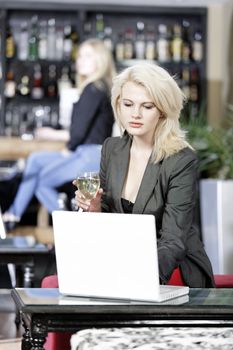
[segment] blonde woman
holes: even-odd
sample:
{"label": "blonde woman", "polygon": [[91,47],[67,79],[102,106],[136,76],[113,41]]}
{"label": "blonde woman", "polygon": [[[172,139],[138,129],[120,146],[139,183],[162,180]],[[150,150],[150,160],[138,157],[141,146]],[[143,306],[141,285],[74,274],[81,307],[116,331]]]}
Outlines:
{"label": "blonde woman", "polygon": [[78,172],[87,171],[98,171],[99,169],[101,146],[105,139],[111,135],[113,122],[114,120],[110,100],[110,91],[115,70],[112,56],[108,49],[104,46],[103,42],[97,39],[89,39],[81,44],[78,52],[77,61],[77,67],[80,96],[79,100],[73,106],[70,131],[62,130],[55,130],[51,128],[43,128],[37,131],[37,137],[55,139],[62,139],[67,141],[67,147],[61,152],[35,152],[28,158],[22,181],[13,204],[3,216],[5,222],[12,226],[15,222],[19,221],[33,195],[47,208],[50,213],[54,210],[58,210],[58,193],[56,188],[65,183],[72,180],[76,176]]}
{"label": "blonde woman", "polygon": [[211,264],[204,250],[195,220],[196,195],[197,191],[197,158],[192,148],[185,138],[185,132],[181,130],[179,123],[180,114],[183,107],[184,95],[173,78],[162,68],[150,64],[140,64],[126,69],[115,78],[112,90],[112,102],[115,118],[122,131],[122,137],[108,138],[105,142],[102,149],[101,166],[100,174],[101,178],[101,188],[94,199],[90,202],[86,201],[78,190],[76,194],[77,205],[87,211],[98,211],[143,214],[153,214],[156,219],[160,276],[161,283],[167,284],[176,273],[176,282],[193,287],[214,287],[214,282]]}

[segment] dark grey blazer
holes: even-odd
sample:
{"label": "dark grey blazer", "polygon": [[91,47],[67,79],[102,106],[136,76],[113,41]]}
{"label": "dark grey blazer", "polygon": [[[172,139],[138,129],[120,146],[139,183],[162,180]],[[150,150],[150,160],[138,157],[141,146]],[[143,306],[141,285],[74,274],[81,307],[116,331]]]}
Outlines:
{"label": "dark grey blazer", "polygon": [[[190,148],[186,148],[176,154],[171,156],[157,164],[148,163],[142,181],[133,209],[133,213],[142,214],[153,214],[156,219],[160,276],[162,283],[166,283],[169,279],[174,268],[180,267],[183,279],[186,284],[191,287],[214,287],[214,282],[211,264],[206,254],[201,241],[197,225],[195,223],[195,211],[197,191],[197,166],[198,162],[195,154]],[[110,138],[106,139],[102,149],[102,154],[100,175],[101,179],[101,186],[105,193],[102,199],[102,210],[106,212],[115,212],[124,213],[121,203],[121,195],[128,168],[131,143],[131,139],[126,133],[122,138],[118,137]]]}

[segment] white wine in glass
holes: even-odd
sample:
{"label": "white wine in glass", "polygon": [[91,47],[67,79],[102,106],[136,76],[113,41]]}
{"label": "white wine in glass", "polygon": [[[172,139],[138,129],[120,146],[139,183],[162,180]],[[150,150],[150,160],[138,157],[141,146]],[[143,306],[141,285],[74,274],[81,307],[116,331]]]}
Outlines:
{"label": "white wine in glass", "polygon": [[[77,186],[79,191],[80,191],[87,201],[91,201],[95,196],[100,187],[100,181],[99,174],[95,172],[86,172],[82,174],[77,176],[76,183]],[[81,209],[80,207],[79,211]]]}

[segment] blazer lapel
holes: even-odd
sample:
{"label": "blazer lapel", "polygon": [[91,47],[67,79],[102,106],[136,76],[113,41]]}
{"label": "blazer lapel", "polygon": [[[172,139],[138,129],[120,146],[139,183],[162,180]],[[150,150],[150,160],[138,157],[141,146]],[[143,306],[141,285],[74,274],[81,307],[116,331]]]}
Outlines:
{"label": "blazer lapel", "polygon": [[112,173],[112,182],[115,184],[112,187],[113,194],[113,198],[117,198],[117,200],[115,204],[118,212],[123,212],[123,207],[122,209],[121,201],[122,191],[125,179],[128,169],[130,153],[130,149],[132,141],[128,136],[127,138],[127,142],[123,145],[124,146],[114,150],[114,167],[115,171],[113,172]]}
{"label": "blazer lapel", "polygon": [[138,193],[133,209],[133,213],[143,213],[145,207],[149,198],[155,187],[158,180],[158,178],[161,166],[161,163],[153,164],[149,162],[146,168]]}

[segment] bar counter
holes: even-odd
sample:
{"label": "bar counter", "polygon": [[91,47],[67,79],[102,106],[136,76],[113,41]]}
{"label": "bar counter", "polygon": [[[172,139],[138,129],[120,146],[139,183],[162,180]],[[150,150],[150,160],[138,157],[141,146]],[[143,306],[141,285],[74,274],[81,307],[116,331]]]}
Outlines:
{"label": "bar counter", "polygon": [[16,160],[20,158],[27,158],[32,152],[37,151],[44,151],[42,150],[54,151],[63,149],[65,146],[65,142],[63,141],[38,140],[37,139],[27,140],[23,140],[18,137],[0,137],[0,160]]}

